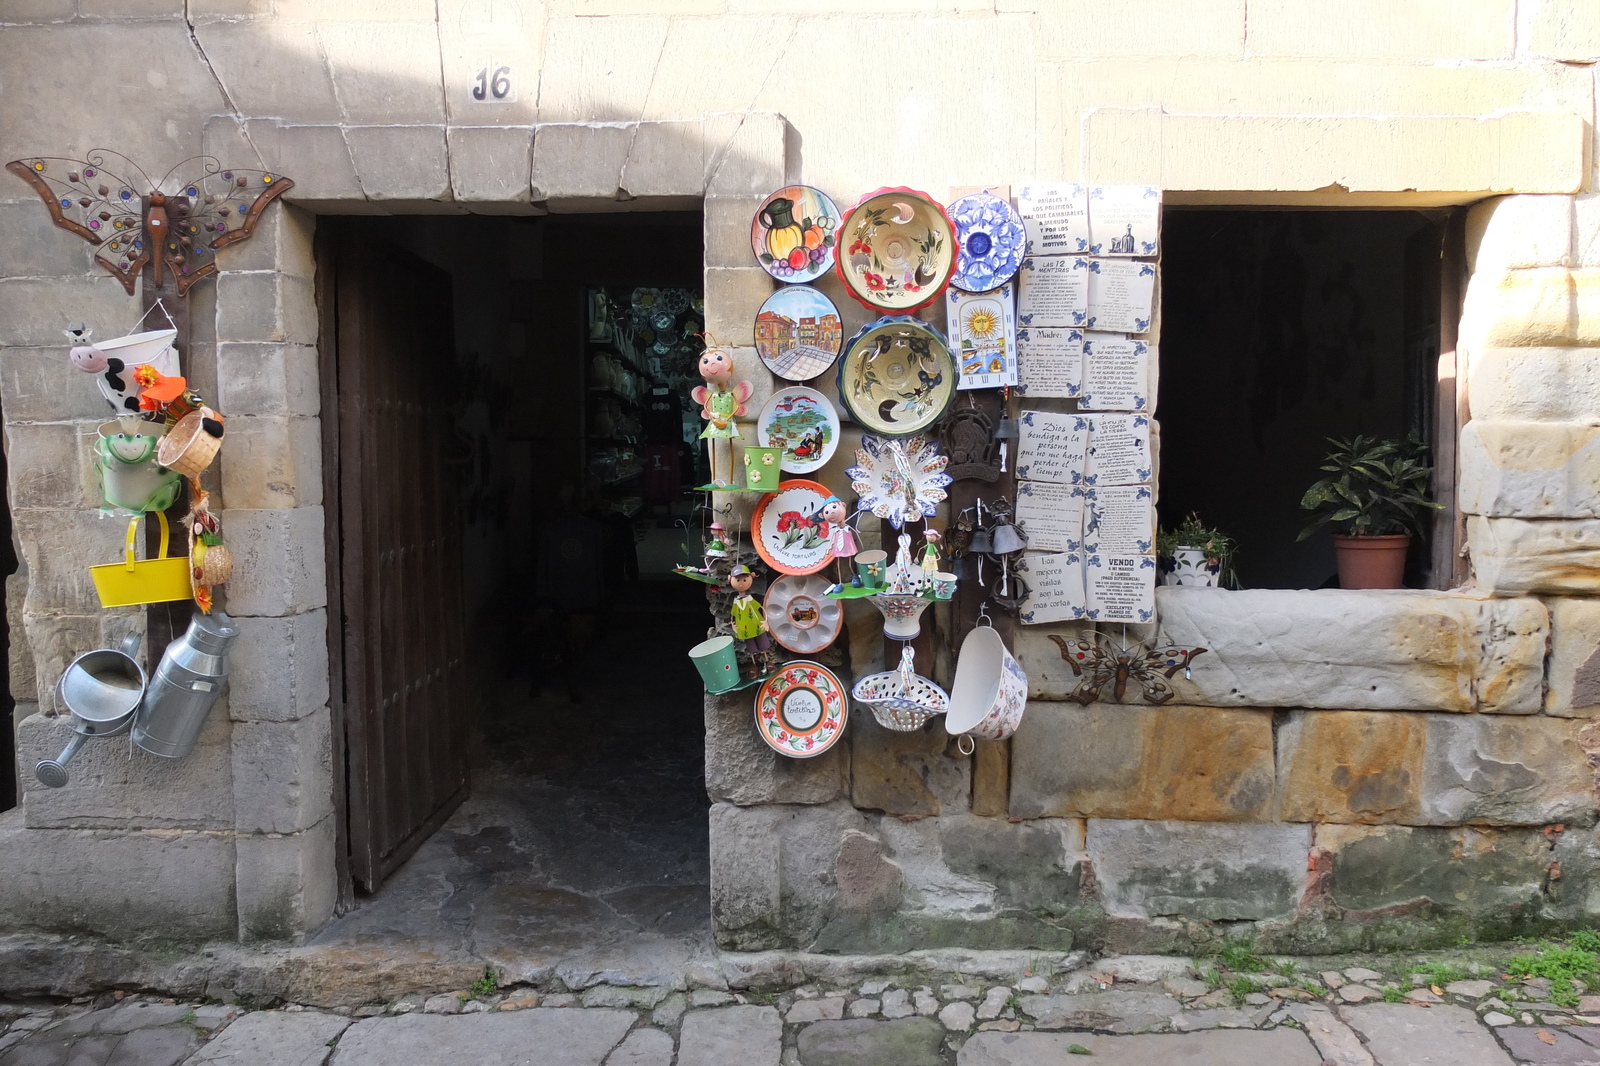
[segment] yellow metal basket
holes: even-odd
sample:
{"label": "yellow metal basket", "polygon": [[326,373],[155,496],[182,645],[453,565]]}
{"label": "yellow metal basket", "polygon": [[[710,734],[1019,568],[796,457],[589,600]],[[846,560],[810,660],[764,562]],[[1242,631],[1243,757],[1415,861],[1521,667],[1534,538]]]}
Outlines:
{"label": "yellow metal basket", "polygon": [[148,604],[189,599],[192,595],[188,558],[184,556],[168,557],[170,526],[165,512],[152,512],[160,522],[160,555],[156,559],[140,560],[135,559],[135,545],[140,516],[131,519],[128,526],[124,561],[92,566],[90,570],[102,607],[115,607]]}

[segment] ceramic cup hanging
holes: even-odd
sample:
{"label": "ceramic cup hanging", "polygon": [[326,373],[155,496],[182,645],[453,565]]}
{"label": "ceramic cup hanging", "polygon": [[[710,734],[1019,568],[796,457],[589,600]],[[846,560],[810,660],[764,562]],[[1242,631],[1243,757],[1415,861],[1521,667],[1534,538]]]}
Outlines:
{"label": "ceramic cup hanging", "polygon": [[866,325],[851,338],[840,361],[837,382],[837,392],[854,420],[871,432],[890,437],[912,436],[930,428],[942,418],[956,396],[958,370],[943,335],[931,325],[907,316],[889,316]]}
{"label": "ceramic cup hanging", "polygon": [[812,474],[830,461],[836,449],[840,433],[840,421],[832,403],[819,391],[801,386],[793,386],[777,390],[763,406],[756,420],[757,436],[763,446],[782,449],[782,470],[798,474]]}
{"label": "ceramic cup hanging", "polygon": [[807,381],[824,374],[837,358],[843,342],[841,317],[836,306],[824,293],[807,285],[791,285],[778,290],[765,300],[756,318],[755,333],[757,351],[764,364],[776,375],[789,381]]}
{"label": "ceramic cup hanging", "polygon": [[949,205],[949,214],[956,228],[956,238],[959,248],[959,264],[951,282],[956,288],[973,293],[989,291],[1003,285],[1015,275],[1020,266],[1026,246],[1026,233],[1023,219],[1007,201],[987,191],[981,191],[961,198]]}
{"label": "ceramic cup hanging", "polygon": [[945,728],[953,735],[967,734],[992,740],[1002,740],[1014,734],[1024,714],[1028,689],[1028,678],[986,616],[980,616],[979,622],[964,639],[959,653]]}
{"label": "ceramic cup hanging", "polygon": [[755,702],[755,719],[758,732],[765,743],[779,753],[792,758],[807,758],[822,754],[836,743],[843,734],[848,717],[848,702],[844,687],[839,678],[821,664],[804,660],[794,660],[786,664],[763,683]]}
{"label": "ceramic cup hanging", "polygon": [[843,621],[843,608],[839,602],[824,595],[831,584],[821,576],[798,576],[784,575],[774,581],[764,599],[764,611],[770,633],[782,647],[800,654],[814,654],[830,646],[839,636]]}
{"label": "ceramic cup hanging", "polygon": [[943,207],[926,194],[907,188],[883,188],[865,197],[845,215],[840,229],[837,270],[849,293],[866,307],[903,314],[928,304],[942,293],[956,268],[958,256],[954,226]]}
{"label": "ceramic cup hanging", "polygon": [[751,529],[757,552],[768,565],[783,574],[802,575],[814,573],[826,566],[832,557],[828,532],[828,523],[821,513],[833,493],[822,484],[810,480],[796,479],[781,483],[776,492],[764,496],[758,504],[751,521]]}
{"label": "ceramic cup hanging", "polygon": [[755,213],[751,225],[752,250],[763,269],[779,280],[797,283],[810,282],[823,275],[833,265],[840,217],[839,209],[827,195],[810,186],[794,185],[780,189],[767,197]]}

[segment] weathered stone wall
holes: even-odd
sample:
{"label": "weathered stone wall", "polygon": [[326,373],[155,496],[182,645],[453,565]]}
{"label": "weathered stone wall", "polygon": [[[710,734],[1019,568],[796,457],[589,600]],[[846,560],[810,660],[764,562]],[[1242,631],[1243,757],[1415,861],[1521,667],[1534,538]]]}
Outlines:
{"label": "weathered stone wall", "polygon": [[[1592,139],[1600,18],[1583,0],[1467,0],[1329,5],[1308,0],[898,0],[869,16],[844,3],[777,0],[567,0],[489,5],[466,0],[29,0],[0,9],[0,157],[118,148],[156,172],[198,151],[291,174],[298,187],[196,292],[190,368],[231,417],[218,497],[241,566],[227,605],[243,626],[228,705],[183,764],[96,749],[60,793],[29,789],[22,809],[0,818],[0,924],[136,935],[300,936],[331,913],[333,840],[312,235],[315,213],[533,213],[704,206],[708,330],[736,352],[765,397],[751,325],[773,282],[749,260],[748,220],[760,197],[787,179],[817,184],[842,201],[887,182],[928,189],[1032,179],[1155,182],[1176,202],[1429,205],[1476,202],[1460,374],[1474,414],[1463,435],[1461,491],[1478,585],[1462,593],[1161,595],[1166,635],[1207,645],[1177,708],[1064,704],[1072,683],[1053,645],[1031,630],[1018,641],[1035,699],[1020,737],[960,760],[938,734],[891,736],[860,717],[846,747],[813,762],[789,763],[758,745],[744,699],[707,701],[717,933],[729,946],[849,949],[945,943],[1053,947],[1082,942],[1163,947],[1250,929],[1263,941],[1311,946],[1514,930],[1589,913],[1593,842],[1586,719],[1600,710],[1594,426],[1600,423],[1600,220]],[[0,394],[21,573],[6,584],[24,766],[63,738],[48,689],[68,658],[142,624],[137,613],[99,611],[82,568],[116,556],[121,530],[96,518],[86,442],[102,409],[64,362],[62,327],[86,319],[105,337],[132,325],[139,310],[18,181],[0,178]],[[514,69],[514,102],[474,102],[472,73],[487,57]],[[923,56],[954,57],[919,69],[876,61],[885,27]],[[853,668],[877,665],[870,609],[851,611]],[[853,331],[868,315],[825,281]],[[854,439],[822,478],[840,489]]]}

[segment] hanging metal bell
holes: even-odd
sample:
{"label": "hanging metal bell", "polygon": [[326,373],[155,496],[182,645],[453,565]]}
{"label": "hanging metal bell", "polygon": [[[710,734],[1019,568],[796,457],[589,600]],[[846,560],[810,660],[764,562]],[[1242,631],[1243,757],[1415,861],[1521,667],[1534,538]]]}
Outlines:
{"label": "hanging metal bell", "polygon": [[994,431],[994,438],[1001,441],[1015,439],[1019,436],[1019,428],[1014,418],[1008,412],[1002,418]]}
{"label": "hanging metal bell", "polygon": [[968,552],[974,554],[986,554],[994,551],[990,530],[983,528],[978,528],[972,533],[968,547]]}
{"label": "hanging metal bell", "polygon": [[1006,555],[1023,550],[1026,546],[1026,538],[1018,527],[1008,522],[1001,522],[996,525],[992,533],[992,553],[999,555]]}

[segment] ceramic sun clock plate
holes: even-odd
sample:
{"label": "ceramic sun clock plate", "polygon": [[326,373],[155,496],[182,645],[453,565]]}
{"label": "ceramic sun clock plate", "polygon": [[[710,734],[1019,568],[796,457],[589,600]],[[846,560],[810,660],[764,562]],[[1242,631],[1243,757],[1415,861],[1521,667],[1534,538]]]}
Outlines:
{"label": "ceramic sun clock plate", "polygon": [[903,314],[928,304],[942,293],[956,268],[958,255],[954,225],[942,207],[925,193],[901,187],[881,189],[867,196],[843,218],[837,252],[837,272],[852,296],[868,308]]}
{"label": "ceramic sun clock plate", "polygon": [[826,465],[836,450],[840,432],[839,418],[832,404],[824,394],[808,387],[792,386],[775,392],[763,406],[755,423],[761,447],[783,448],[782,470],[798,474],[811,474]]}
{"label": "ceramic sun clock plate", "polygon": [[852,337],[839,364],[837,391],[852,417],[869,431],[891,437],[911,436],[929,429],[941,419],[956,395],[959,372],[943,335],[934,327],[908,316],[891,316],[866,325]]}
{"label": "ceramic sun clock plate", "polygon": [[775,580],[764,598],[765,617],[771,634],[782,647],[800,654],[814,654],[830,646],[838,637],[842,627],[843,609],[839,602],[825,596],[832,583],[819,575],[795,576],[785,575]]}
{"label": "ceramic sun clock plate", "polygon": [[848,700],[846,690],[836,675],[818,663],[802,660],[788,662],[765,682],[757,695],[754,711],[757,729],[765,743],[781,754],[794,758],[807,758],[820,755],[834,745],[843,734],[848,716]]}
{"label": "ceramic sun clock plate", "polygon": [[757,505],[751,524],[756,551],[768,565],[783,574],[802,575],[814,573],[826,566],[831,558],[827,521],[821,515],[824,503],[833,493],[824,485],[810,480],[796,479],[780,483],[778,490],[763,497]]}

